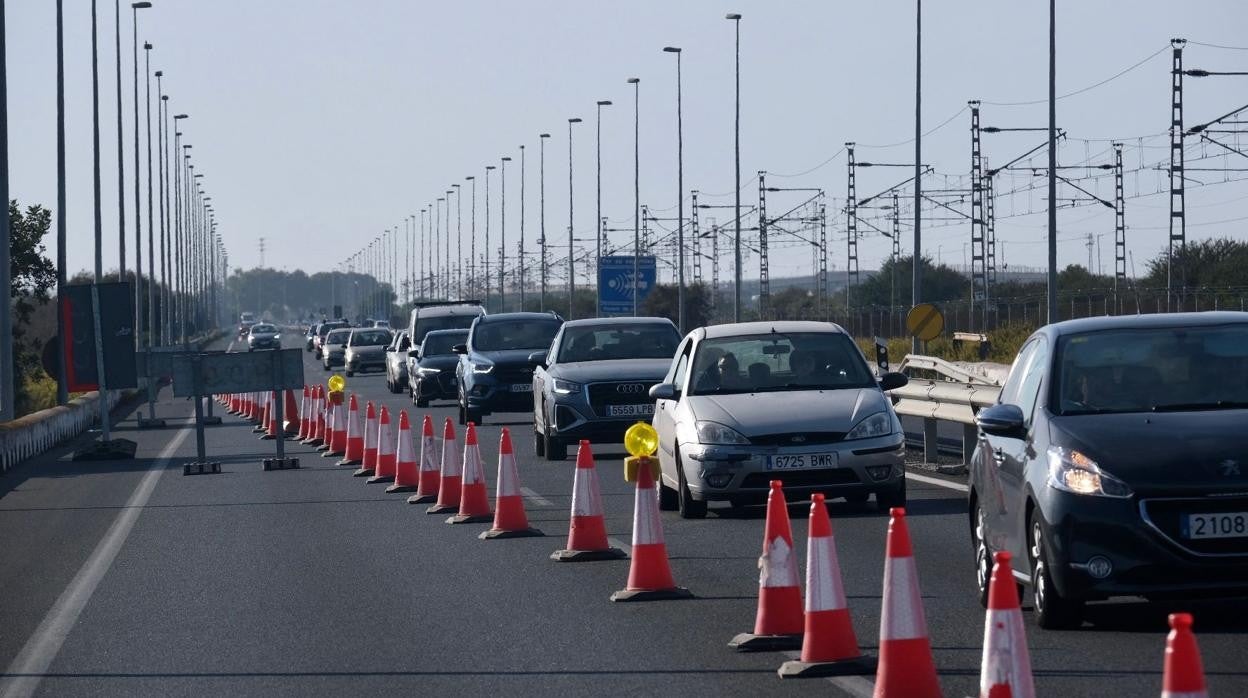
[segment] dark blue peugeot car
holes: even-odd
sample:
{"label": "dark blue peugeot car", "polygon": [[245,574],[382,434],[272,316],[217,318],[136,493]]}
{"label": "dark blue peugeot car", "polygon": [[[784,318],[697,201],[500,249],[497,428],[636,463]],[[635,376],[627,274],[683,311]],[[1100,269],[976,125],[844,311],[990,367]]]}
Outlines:
{"label": "dark blue peugeot car", "polygon": [[1121,596],[1142,596],[1148,599],[1248,595],[1248,313],[1209,312],[1083,319],[1058,323],[1040,329],[1026,342],[1016,358],[997,405],[979,411],[980,437],[970,468],[969,515],[981,603],[986,599],[993,552],[1010,551],[1017,581],[1032,586],[1036,622],[1043,628],[1067,628],[1081,625],[1085,602]]}

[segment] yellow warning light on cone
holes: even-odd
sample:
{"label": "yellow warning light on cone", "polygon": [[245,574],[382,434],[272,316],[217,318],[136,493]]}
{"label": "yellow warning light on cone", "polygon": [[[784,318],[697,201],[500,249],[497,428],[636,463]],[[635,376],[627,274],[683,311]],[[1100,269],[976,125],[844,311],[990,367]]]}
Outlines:
{"label": "yellow warning light on cone", "polygon": [[330,392],[341,392],[345,387],[346,383],[345,379],[342,375],[336,374],[328,378],[327,385]]}
{"label": "yellow warning light on cone", "polygon": [[656,431],[650,424],[643,422],[637,422],[626,430],[624,441],[625,447],[630,456],[624,461],[626,482],[636,482],[639,468],[644,467],[649,467],[657,480],[659,476],[659,465],[658,460],[650,457],[657,451],[658,443],[658,435]]}

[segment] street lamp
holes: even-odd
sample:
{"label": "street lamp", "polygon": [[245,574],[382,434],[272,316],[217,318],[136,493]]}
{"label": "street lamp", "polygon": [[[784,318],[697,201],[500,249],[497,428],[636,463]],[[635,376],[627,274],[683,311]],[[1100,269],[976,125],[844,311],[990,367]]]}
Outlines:
{"label": "street lamp", "polygon": [[520,199],[520,235],[518,247],[518,282],[520,301],[519,310],[524,312],[526,295],[525,290],[525,164],[525,145],[519,145],[520,155],[521,192]]}
{"label": "street lamp", "polygon": [[540,133],[539,138],[539,252],[540,257],[539,264],[540,288],[539,309],[544,312],[545,306],[547,287],[547,241],[545,225],[544,186],[544,148],[546,140],[551,137],[549,133]]}
{"label": "street lamp", "polygon": [[145,56],[145,105],[147,168],[147,218],[148,240],[148,345],[149,352],[155,345],[156,329],[156,295],[155,246],[153,190],[153,170],[151,126],[151,89],[150,51],[153,47],[151,43],[144,42]]}
{"label": "street lamp", "polygon": [[[137,14],[139,9],[151,8],[151,2],[131,2],[133,34],[132,38],[133,70],[134,152],[134,194],[135,240],[135,277],[134,300],[135,325],[134,338],[136,350],[141,347],[141,336],[143,323],[142,310],[142,242],[140,175],[140,164],[138,78],[138,41]],[[119,108],[118,119],[120,125],[121,113]],[[117,69],[120,70],[120,53]]]}
{"label": "street lamp", "polygon": [[506,189],[505,168],[507,162],[511,161],[511,157],[504,155],[501,159],[501,168],[500,172],[501,188],[500,222],[501,226],[500,239],[500,250],[498,271],[499,305],[500,311],[505,311],[505,266],[506,232],[505,224],[506,220],[506,200],[505,195]]}
{"label": "street lamp", "polygon": [[740,192],[741,188],[740,173],[741,169],[740,162],[740,22],[742,15],[738,13],[728,13],[726,19],[734,22],[735,38],[735,88],[734,111],[734,210],[735,214],[734,227],[735,232],[734,243],[734,322],[741,322],[741,307],[742,259],[741,247],[742,241]]}
{"label": "street lamp", "polygon": [[456,280],[456,294],[459,299],[463,299],[462,274],[462,210],[461,206],[462,198],[461,184],[455,183],[451,185],[454,191],[456,199],[457,220],[456,231],[457,244],[455,272]]}
{"label": "street lamp", "polygon": [[[596,197],[597,205],[596,210],[597,232],[596,262],[595,267],[596,283],[601,283],[601,263],[604,231],[602,221],[601,172],[601,115],[602,107],[612,105],[611,100],[598,100],[597,104],[597,135],[596,146],[597,190]],[[601,302],[601,289],[599,289],[599,302],[596,302],[597,316],[601,317],[602,313]]]}
{"label": "street lamp", "polygon": [[632,294],[633,316],[638,316],[638,292],[640,241],[640,220],[641,222],[639,194],[639,78],[628,78],[627,83],[634,85],[635,123],[634,128],[634,238],[633,259]]}
{"label": "street lamp", "polygon": [[[470,288],[475,289],[476,280],[475,275],[475,238],[476,230],[475,223],[476,219],[475,198],[476,185],[475,176],[466,176],[464,180],[472,182],[472,188],[470,202],[470,208],[471,212],[470,221],[470,250],[468,262],[469,264],[469,284]],[[470,291],[470,294],[475,295],[475,292]]]}
{"label": "street lamp", "polygon": [[582,118],[574,117],[568,119],[568,128],[569,158],[568,162],[569,172],[569,215],[568,238],[568,267],[569,271],[568,284],[568,320],[573,319],[575,278],[574,277],[574,232],[573,199],[573,158],[572,139],[573,125],[582,122]]}
{"label": "street lamp", "polygon": [[681,47],[664,47],[663,52],[676,54],[677,78],[677,117],[678,147],[677,151],[678,171],[678,216],[677,239],[678,299],[678,317],[677,326],[682,334],[685,330],[685,284],[684,273],[685,269],[683,233],[684,224],[683,211],[683,135],[681,85]]}
{"label": "street lamp", "polygon": [[487,308],[489,304],[490,288],[489,253],[490,247],[490,210],[489,203],[490,199],[489,192],[490,174],[496,167],[492,165],[487,165],[485,176],[485,224],[483,265],[484,279],[484,302]]}

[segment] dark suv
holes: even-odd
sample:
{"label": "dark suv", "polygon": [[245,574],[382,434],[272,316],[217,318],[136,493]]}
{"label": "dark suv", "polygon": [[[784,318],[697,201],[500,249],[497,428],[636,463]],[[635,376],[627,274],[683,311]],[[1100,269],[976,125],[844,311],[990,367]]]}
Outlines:
{"label": "dark suv", "polygon": [[978,412],[979,442],[970,464],[969,517],[981,603],[986,601],[993,552],[1010,551],[1016,580],[1032,585],[1036,623],[1045,628],[1075,627],[1081,624],[1084,602],[1119,596],[1160,598],[1248,595],[1248,429],[1248,313],[1209,312],[1097,318],[1062,322],[1039,329],[1021,348],[997,404]]}
{"label": "dark suv", "polygon": [[420,345],[408,352],[413,361],[414,373],[408,377],[409,392],[413,403],[418,407],[426,407],[432,399],[454,399],[458,397],[456,370],[459,358],[453,350],[467,341],[468,330],[436,330],[426,333],[424,340]]}
{"label": "dark suv", "polygon": [[462,425],[471,422],[480,424],[483,417],[493,412],[530,410],[532,406],[532,383],[533,367],[528,357],[537,350],[547,350],[564,321],[555,313],[518,312],[479,316],[472,324],[466,343],[454,347],[460,357],[457,369],[459,420]]}

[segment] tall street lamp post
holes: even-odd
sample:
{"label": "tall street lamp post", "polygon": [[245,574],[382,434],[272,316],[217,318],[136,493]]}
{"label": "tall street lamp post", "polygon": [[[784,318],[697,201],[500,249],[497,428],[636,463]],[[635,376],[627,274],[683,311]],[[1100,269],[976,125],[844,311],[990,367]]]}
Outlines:
{"label": "tall street lamp post", "polygon": [[[142,242],[140,175],[139,107],[138,76],[138,33],[137,20],[138,10],[152,7],[150,1],[131,2],[132,14],[132,47],[133,69],[134,156],[133,161],[134,169],[135,269],[134,307],[135,326],[134,337],[136,351],[141,347],[141,337],[143,321],[142,312]],[[152,331],[149,323],[148,332]],[[149,277],[151,271],[149,264]]]}
{"label": "tall street lamp post", "polygon": [[545,224],[544,171],[544,148],[546,140],[550,138],[550,133],[540,133],[539,138],[539,267],[539,280],[540,286],[539,309],[544,312],[547,292],[547,240]]}
{"label": "tall street lamp post", "polygon": [[510,156],[502,156],[501,161],[500,179],[501,183],[500,228],[500,239],[498,273],[499,305],[500,311],[506,311],[505,298],[505,280],[506,220],[506,184],[505,173],[506,163],[512,160]]}
{"label": "tall street lamp post", "polygon": [[572,143],[573,125],[583,121],[578,117],[568,118],[569,170],[569,213],[568,236],[568,320],[574,319],[574,300],[575,278],[574,252],[573,177],[573,150]]}
{"label": "tall street lamp post", "polygon": [[678,215],[677,240],[678,318],[677,325],[682,335],[685,330],[685,270],[683,233],[684,229],[683,204],[683,129],[681,87],[681,47],[664,47],[665,52],[676,54],[677,78],[677,126],[678,146],[677,151],[678,173]]}
{"label": "tall street lamp post", "polygon": [[489,192],[490,174],[496,167],[492,165],[487,165],[485,169],[485,220],[483,264],[484,270],[484,301],[487,308],[488,308],[490,296],[490,287],[491,281],[489,267],[490,233],[490,210],[489,203],[490,199]]}
{"label": "tall street lamp post", "polygon": [[[601,114],[603,106],[608,106],[613,103],[609,100],[597,100],[596,143],[596,243],[595,283],[601,283],[601,262],[603,246],[604,227],[602,221],[602,201],[601,178],[602,171],[601,162]],[[596,304],[596,316],[601,317],[602,313],[601,300],[601,290],[598,291],[599,300]]]}
{"label": "tall street lamp post", "polygon": [[632,293],[633,316],[639,315],[638,290],[641,245],[640,247],[640,224],[641,220],[639,186],[639,78],[633,77],[626,81],[634,86],[635,123],[634,128],[634,244],[633,258]]}
{"label": "tall street lamp post", "polygon": [[734,322],[741,322],[742,304],[742,236],[740,195],[741,197],[740,164],[740,22],[742,15],[738,13],[728,13],[725,18],[734,22],[735,38],[735,87],[734,110],[734,253]]}
{"label": "tall street lamp post", "polygon": [[470,200],[470,247],[468,259],[469,268],[468,283],[470,290],[470,295],[475,294],[476,283],[475,272],[475,256],[476,214],[475,199],[476,185],[475,176],[466,176],[464,180],[472,182]]}

